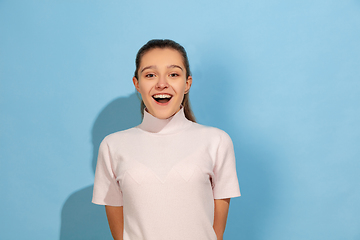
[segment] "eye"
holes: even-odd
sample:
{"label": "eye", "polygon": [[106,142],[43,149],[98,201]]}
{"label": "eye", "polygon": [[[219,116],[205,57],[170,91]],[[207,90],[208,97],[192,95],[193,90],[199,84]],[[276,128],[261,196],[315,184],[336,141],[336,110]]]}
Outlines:
{"label": "eye", "polygon": [[176,73],[172,73],[168,75],[171,77],[178,77],[180,75]]}
{"label": "eye", "polygon": [[146,74],[145,77],[147,78],[151,78],[155,77],[155,74],[149,73],[150,74]]}

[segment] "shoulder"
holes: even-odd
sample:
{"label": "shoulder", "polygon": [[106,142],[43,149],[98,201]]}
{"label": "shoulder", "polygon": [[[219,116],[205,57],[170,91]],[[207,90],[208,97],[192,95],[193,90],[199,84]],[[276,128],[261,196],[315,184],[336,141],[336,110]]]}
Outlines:
{"label": "shoulder", "polygon": [[120,142],[127,141],[125,140],[132,136],[135,137],[138,133],[139,132],[136,126],[132,128],[128,129],[112,133],[108,135],[102,140],[102,144],[113,145],[113,144],[117,144]]}
{"label": "shoulder", "polygon": [[207,137],[208,138],[213,140],[217,140],[223,142],[232,142],[232,141],[228,133],[221,129],[215,127],[203,125],[198,123],[193,123],[192,129],[190,129],[194,131],[198,134],[200,134]]}

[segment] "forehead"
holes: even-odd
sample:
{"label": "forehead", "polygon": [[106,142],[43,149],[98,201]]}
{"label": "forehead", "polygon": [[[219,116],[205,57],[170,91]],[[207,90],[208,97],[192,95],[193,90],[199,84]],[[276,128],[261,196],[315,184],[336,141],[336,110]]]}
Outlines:
{"label": "forehead", "polygon": [[144,54],[141,60],[140,66],[145,67],[149,65],[160,65],[158,66],[164,65],[168,66],[169,65],[174,65],[174,64],[183,66],[183,60],[182,56],[177,50],[166,48],[163,49],[157,48],[150,50]]}

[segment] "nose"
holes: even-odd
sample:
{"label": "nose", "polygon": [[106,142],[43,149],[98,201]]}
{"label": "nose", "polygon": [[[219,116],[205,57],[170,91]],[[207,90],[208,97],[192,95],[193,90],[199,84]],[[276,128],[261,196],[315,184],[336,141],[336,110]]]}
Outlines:
{"label": "nose", "polygon": [[168,86],[168,82],[166,78],[167,77],[160,77],[157,82],[155,86],[156,89],[158,90],[162,90],[168,88],[169,84]]}

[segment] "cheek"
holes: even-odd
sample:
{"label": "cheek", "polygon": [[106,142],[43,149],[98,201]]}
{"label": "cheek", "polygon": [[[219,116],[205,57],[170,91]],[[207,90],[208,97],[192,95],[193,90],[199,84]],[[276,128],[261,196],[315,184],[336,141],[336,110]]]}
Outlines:
{"label": "cheek", "polygon": [[186,83],[184,82],[180,82],[182,83],[178,83],[175,87],[177,92],[180,94],[184,93],[186,89]]}
{"label": "cheek", "polygon": [[145,81],[145,84],[144,82],[141,84],[139,84],[139,92],[142,94],[147,94],[151,89],[151,87],[149,83],[148,85]]}

